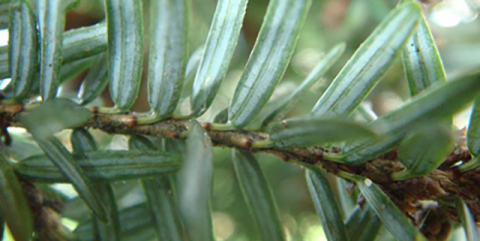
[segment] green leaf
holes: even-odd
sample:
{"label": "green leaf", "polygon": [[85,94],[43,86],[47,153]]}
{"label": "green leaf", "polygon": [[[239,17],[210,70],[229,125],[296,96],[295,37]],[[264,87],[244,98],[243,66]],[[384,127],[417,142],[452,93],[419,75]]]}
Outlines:
{"label": "green leaf", "polygon": [[214,118],[213,122],[215,123],[219,123],[223,124],[228,122],[228,107],[222,110],[218,113],[217,114]]}
{"label": "green leaf", "polygon": [[407,44],[402,54],[403,64],[411,95],[413,96],[419,93],[435,83],[443,83],[447,81],[442,61],[427,21],[422,13],[418,28]]}
{"label": "green leaf", "polygon": [[166,139],[165,140],[165,147],[167,151],[181,155],[183,160],[186,153],[187,153],[186,146],[186,141],[184,140]]}
{"label": "green leaf", "polygon": [[[60,84],[61,84],[80,74],[92,65],[95,59],[95,56],[90,57],[62,65],[60,71]],[[6,99],[13,98],[13,89],[12,85],[8,85],[3,91]],[[34,81],[31,88],[31,94],[38,96],[40,91],[39,89],[40,87],[38,82]],[[0,69],[1,72],[1,66]],[[37,75],[38,77],[38,72]]]}
{"label": "green leaf", "polygon": [[185,81],[184,86],[189,85],[193,85],[192,83],[194,79],[196,72],[198,69],[204,50],[204,46],[202,45],[193,51],[193,52],[190,56],[187,63],[185,77]]}
{"label": "green leaf", "polygon": [[8,46],[0,46],[0,79],[6,78],[10,77],[9,71],[9,59],[8,54],[9,56],[9,50]]}
{"label": "green leaf", "polygon": [[156,240],[156,236],[155,231],[153,227],[145,227],[145,228],[124,236],[122,239],[124,241],[129,241],[148,240]]}
{"label": "green leaf", "polygon": [[47,100],[55,97],[56,95],[59,84],[59,74],[62,61],[62,49],[63,33],[65,26],[65,17],[66,9],[76,0],[37,0],[37,8],[40,43],[40,89],[43,100]]}
{"label": "green leaf", "polygon": [[64,1],[65,7],[66,5],[65,10],[65,12],[68,12],[73,10],[77,8],[80,4],[82,0],[66,0],[68,1]]}
{"label": "green leaf", "polygon": [[63,64],[69,63],[97,55],[106,51],[107,47],[107,29],[106,24],[103,22],[98,24],[86,27],[78,28],[67,31],[63,34]]}
{"label": "green leaf", "polygon": [[190,128],[186,142],[186,153],[183,162],[183,167],[178,176],[179,206],[184,222],[186,230],[190,240],[206,241],[210,241],[214,240],[212,225],[210,206],[210,198],[212,190],[213,174],[213,155],[212,144],[210,138],[206,132],[196,120],[190,121]]}
{"label": "green leaf", "polygon": [[430,122],[433,120],[444,119],[451,116],[465,107],[474,99],[480,90],[480,72],[475,72],[452,81],[435,85],[419,94],[415,96],[408,102],[399,108],[384,115],[367,125],[381,134],[378,140],[372,139],[358,143],[350,147],[345,148],[342,155],[334,160],[339,162],[353,164],[361,164],[373,158],[394,148],[405,134],[412,126],[422,122]]}
{"label": "green leaf", "polygon": [[38,62],[37,64],[38,45],[36,25],[35,14],[28,1],[24,0],[15,0],[11,2],[9,37],[9,62],[11,81],[10,85],[13,87],[13,99],[20,101],[26,98],[30,91],[35,77],[36,77]]}
{"label": "green leaf", "polygon": [[363,208],[357,207],[347,220],[345,225],[347,230],[348,236],[351,240],[360,241],[368,241],[375,240],[382,226],[382,224],[380,220],[368,203],[366,203]]}
{"label": "green leaf", "polygon": [[107,223],[109,222],[109,215],[104,203],[98,191],[88,177],[84,173],[78,162],[61,143],[61,142],[52,135],[51,137],[39,139],[34,136],[40,148],[44,151],[48,158],[44,158],[44,163],[49,164],[51,168],[57,171],[60,170],[60,174],[59,177],[67,179],[70,181],[79,195],[90,209],[100,221]]}
{"label": "green leaf", "polygon": [[477,97],[474,103],[474,106],[471,113],[468,129],[467,134],[467,144],[470,152],[475,156],[480,155],[480,97]]}
{"label": "green leaf", "polygon": [[174,192],[175,194],[173,183],[169,178],[165,177],[166,178],[159,178],[144,180],[143,183],[147,198],[149,202],[150,212],[154,214],[153,220],[154,218],[155,229],[159,240],[186,240],[185,237],[179,211],[175,202]]}
{"label": "green leaf", "polygon": [[[150,211],[158,238],[160,240],[166,240],[177,241],[186,240],[183,230],[183,226],[179,210],[176,203],[176,191],[174,186],[170,177],[159,177],[161,178],[144,179],[142,182]],[[130,150],[155,150],[152,143],[147,138],[140,136],[132,136],[129,140],[129,146]]]}
{"label": "green leaf", "polygon": [[460,168],[461,171],[467,171],[475,168],[480,166],[480,159],[478,158],[480,155],[480,97],[477,97],[474,102],[474,105],[471,114],[466,137],[467,146],[471,154],[476,157],[474,160],[472,160],[466,164],[462,165]]}
{"label": "green leaf", "polygon": [[280,148],[305,147],[322,144],[365,139],[366,138],[374,138],[377,136],[373,131],[362,125],[348,120],[334,119],[326,119],[315,117],[299,117],[272,124],[269,130],[270,138],[274,143],[275,146]]}
{"label": "green leaf", "polygon": [[[89,214],[88,208],[81,199],[79,196],[73,198],[69,198],[65,203],[62,212],[62,217],[68,218],[74,220],[80,220],[84,221],[93,217]],[[139,182],[133,181],[131,182],[123,182],[113,183],[115,192],[115,196],[117,200],[121,200],[127,196],[130,193],[136,189],[140,188]],[[44,183],[39,185],[49,185]]]}
{"label": "green leaf", "polygon": [[480,91],[480,72],[474,72],[449,82],[433,86],[427,90],[415,96],[408,102],[399,108],[384,115],[372,122],[369,126],[383,133],[399,131],[426,119],[433,119],[449,117],[467,106],[473,101]]}
{"label": "green leaf", "polygon": [[282,104],[277,107],[262,123],[262,128],[267,127],[270,123],[279,121],[283,119],[298,103],[307,93],[309,91],[313,84],[317,82],[333,65],[340,57],[343,53],[345,49],[345,43],[341,43],[333,47],[327,54],[320,62],[312,71],[299,87],[289,96],[284,100]]}
{"label": "green leaf", "polygon": [[[70,72],[79,73],[86,69],[86,68],[77,69],[78,63],[85,63],[85,59],[92,59],[91,57],[105,51],[107,47],[107,43],[106,24],[104,23],[94,25],[75,29],[64,32],[63,37],[63,46],[62,55],[63,57],[62,66],[60,70],[60,83],[63,83],[67,77],[71,77],[73,75],[65,75]],[[5,78],[10,77],[8,59],[8,46],[0,46],[0,78]]]}
{"label": "green leaf", "polygon": [[93,101],[102,94],[106,87],[108,83],[108,70],[107,59],[106,54],[102,53],[96,57],[90,69],[84,79],[80,88],[78,95],[81,105],[85,105]]}
{"label": "green leaf", "polygon": [[459,168],[461,172],[465,172],[468,171],[473,170],[480,166],[480,156],[477,156],[468,162],[463,164],[460,168]]}
{"label": "green leaf", "polygon": [[215,97],[219,89],[220,85],[226,74],[235,49],[242,25],[248,1],[249,0],[221,0],[217,2],[217,6],[213,20],[209,31],[202,58],[194,81],[192,93],[191,104],[193,112],[196,116],[200,116],[209,108]]}
{"label": "green leaf", "polygon": [[[84,153],[81,155],[73,155],[73,159],[83,170],[86,176],[95,181],[111,181],[130,180],[172,174],[178,172],[181,167],[180,157],[178,155],[156,151],[95,151],[93,152]],[[49,160],[45,155],[37,155],[25,159],[15,164],[15,169],[18,174],[27,179],[42,182],[70,182],[62,174]]]}
{"label": "green leaf", "polygon": [[367,96],[385,74],[394,61],[400,54],[405,44],[409,39],[415,30],[420,18],[421,9],[418,3],[410,2],[406,2],[401,4],[388,15],[358,49],[337,76],[317,103],[312,112],[313,116],[337,115],[349,115]]}
{"label": "green leaf", "polygon": [[367,103],[362,103],[355,109],[355,113],[362,119],[367,123],[373,121],[378,118],[378,117],[371,107],[366,104]]}
{"label": "green leaf", "polygon": [[[106,205],[108,211],[110,223],[106,225],[98,220],[95,221],[97,227],[98,233],[100,240],[105,241],[119,241],[121,236],[120,233],[120,222],[118,214],[117,205],[115,198],[114,192],[111,184],[107,183],[99,183],[95,183],[98,190],[103,201]],[[83,153],[97,150],[97,146],[94,140],[92,135],[86,130],[82,128],[77,128],[79,129],[75,129],[71,135],[71,141],[74,154],[75,153],[86,158]]]}
{"label": "green leaf", "polygon": [[170,117],[178,104],[185,77],[185,73],[188,56],[188,9],[186,0],[161,0],[151,2],[150,23],[150,43],[148,73],[148,97],[151,109],[156,117],[162,119]]}
{"label": "green leaf", "polygon": [[237,127],[242,127],[248,124],[261,110],[269,100],[275,88],[282,77],[292,56],[301,27],[306,17],[312,0],[272,0],[269,4],[266,14],[255,45],[248,61],[244,72],[236,88],[229,110],[229,120]]}
{"label": "green leaf", "polygon": [[[122,240],[124,240],[126,236],[130,236],[133,234],[144,232],[152,227],[151,223],[152,221],[149,209],[145,203],[141,203],[126,208],[119,211],[119,219],[124,221],[121,226],[121,232]],[[77,227],[74,231],[74,233],[80,241],[92,241],[96,240],[94,236],[94,222],[90,219],[86,219],[79,223]]]}
{"label": "green leaf", "polygon": [[338,198],[340,202],[341,212],[342,210],[342,215],[345,219],[352,214],[357,204],[357,199],[358,191],[355,189],[351,194],[349,190],[348,190],[350,184],[345,180],[339,177],[336,178],[336,183]]}
{"label": "green leaf", "polygon": [[393,173],[391,177],[395,180],[404,180],[409,178],[423,176],[429,174],[442,164],[448,155],[455,147],[455,142],[452,131],[447,127],[433,123],[420,125],[420,126],[412,130],[402,142],[398,149],[398,158],[406,168],[405,171]]}
{"label": "green leaf", "polygon": [[142,136],[136,135],[134,135],[130,137],[128,143],[129,149],[131,150],[140,151],[138,150],[147,151],[153,151],[156,149],[153,144],[148,138]]}
{"label": "green leaf", "polygon": [[405,135],[405,131],[404,131],[393,134],[389,133],[381,135],[376,139],[372,139],[355,144],[351,146],[346,146],[342,151],[341,158],[331,161],[336,161],[342,163],[347,163],[353,165],[359,165],[371,160],[376,157],[391,150],[395,148]]}
{"label": "green leaf", "polygon": [[108,37],[108,61],[110,92],[111,96],[116,108],[123,110],[128,110],[133,104],[138,94],[141,79],[143,64],[143,56],[144,48],[142,2],[141,0],[126,0],[122,1],[114,0],[105,0],[107,21]]}
{"label": "green leaf", "polygon": [[256,226],[260,232],[262,239],[260,240],[286,240],[281,223],[279,219],[277,208],[269,186],[265,177],[255,157],[250,153],[237,150],[233,150],[233,162],[237,179],[244,198],[253,217]]}
{"label": "green leaf", "polygon": [[5,223],[4,219],[0,214],[0,240],[3,240],[5,228]]}
{"label": "green leaf", "polygon": [[398,208],[384,192],[374,183],[366,184],[367,179],[363,177],[349,174],[342,172],[345,177],[355,182],[368,203],[375,212],[383,224],[396,240],[401,241],[426,240]]}
{"label": "green leaf", "polygon": [[76,103],[69,99],[59,98],[43,102],[37,107],[22,113],[20,121],[32,134],[37,139],[49,138],[53,134],[65,129],[78,127],[93,117],[93,114],[87,109],[80,106]]}
{"label": "green leaf", "polygon": [[477,225],[472,214],[469,209],[467,205],[461,198],[457,196],[456,199],[456,205],[457,211],[464,229],[466,237],[468,241],[475,241],[480,240],[480,237],[478,233],[477,226]]}
{"label": "green leaf", "polygon": [[322,223],[322,226],[328,240],[333,241],[348,241],[347,233],[339,207],[333,191],[327,179],[319,169],[315,167],[311,167],[306,173],[307,184],[314,204]]}
{"label": "green leaf", "polygon": [[185,80],[183,84],[182,93],[181,92],[180,102],[189,101],[190,101],[191,94],[193,83],[195,76],[197,70],[203,53],[204,47],[203,45],[198,47],[193,51],[189,57],[186,68],[185,75]]}
{"label": "green leaf", "polygon": [[97,145],[93,137],[89,132],[89,131],[83,128],[78,128],[73,130],[72,134],[70,139],[74,155],[75,154],[77,154],[82,155],[83,153],[96,151],[98,150]]}
{"label": "green leaf", "polygon": [[[17,178],[6,156],[2,153],[0,153],[0,218],[2,216],[16,241],[27,241],[31,239],[33,228],[33,217],[28,203],[23,193],[22,187]],[[3,226],[3,221],[0,225]],[[3,152],[3,147],[1,151]]]}
{"label": "green leaf", "polygon": [[3,0],[1,1],[0,2],[0,29],[4,29],[8,28],[9,24],[9,16],[10,4],[10,0]]}
{"label": "green leaf", "polygon": [[91,56],[93,57],[90,57],[62,65],[61,69],[60,70],[60,79],[61,83],[63,83],[71,79],[72,78],[77,76],[84,71],[90,67],[94,63],[96,56]]}

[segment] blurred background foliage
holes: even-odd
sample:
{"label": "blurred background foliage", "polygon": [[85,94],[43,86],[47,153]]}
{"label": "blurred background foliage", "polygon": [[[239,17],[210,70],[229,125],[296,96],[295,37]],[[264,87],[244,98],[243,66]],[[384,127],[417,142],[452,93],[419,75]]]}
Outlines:
{"label": "blurred background foliage", "polygon": [[[298,85],[322,58],[324,53],[339,42],[346,42],[347,48],[341,59],[310,91],[290,114],[295,116],[309,112],[323,91],[354,51],[395,5],[397,0],[315,0],[302,30],[296,51],[283,80],[272,97],[271,106],[291,92],[294,86]],[[480,0],[460,0],[428,1],[424,0],[426,13],[437,43],[449,77],[480,65],[480,42],[478,36],[480,29],[480,20],[476,18]],[[299,166],[288,164],[270,155],[258,153],[257,157],[270,184],[278,205],[282,223],[290,240],[299,240],[312,241],[326,240],[318,217],[315,211],[305,183],[304,172]],[[231,160],[231,149],[215,148],[214,184],[212,202],[214,230],[217,240],[239,241],[244,240],[259,240],[260,237],[256,231],[236,180]],[[210,120],[220,111],[227,107],[255,40],[268,4],[269,0],[250,0],[248,6],[241,37],[228,74],[212,107],[202,118]],[[371,94],[369,100],[378,116],[396,108],[410,96],[400,60],[397,62]],[[193,53],[204,44],[216,4],[216,0],[190,0],[190,52]],[[103,0],[83,0],[80,6],[67,14],[67,29],[91,25],[103,20]],[[134,205],[145,200],[139,181],[115,183],[115,190],[120,200],[119,207],[124,208]],[[40,152],[36,146],[29,141],[26,134],[20,130],[11,129],[17,140],[12,147],[15,154],[25,157]],[[127,149],[127,138],[123,136],[110,136],[98,131],[94,131],[95,137],[101,147],[112,149]],[[65,208],[72,218],[64,222],[72,229],[81,219],[88,218],[88,212],[85,206],[77,200],[69,203]],[[62,85],[61,95],[71,97],[77,92],[82,76],[78,76]],[[149,107],[146,98],[146,85],[142,84],[140,96],[133,108],[134,111],[147,111]],[[457,116],[455,123],[458,128],[463,128],[469,115],[468,111]],[[63,191],[70,198],[75,198],[75,193],[66,185],[53,185],[58,189]],[[185,97],[177,112],[187,112],[189,108],[189,100]],[[104,103],[94,102],[94,106],[111,105],[107,90],[103,99]],[[463,231],[460,229],[452,234],[451,240],[463,240]],[[64,131],[59,135],[68,147],[69,131]],[[186,97],[191,89],[192,78],[185,85],[184,92]],[[7,44],[6,30],[2,30],[0,39],[3,44]],[[391,240],[387,231],[383,230],[381,240]],[[144,0],[144,12],[148,14],[149,0]],[[144,232],[142,236],[154,238],[153,232]],[[145,18],[145,29],[148,29],[148,18]],[[268,114],[268,106],[263,112]],[[127,195],[125,190],[130,190]]]}

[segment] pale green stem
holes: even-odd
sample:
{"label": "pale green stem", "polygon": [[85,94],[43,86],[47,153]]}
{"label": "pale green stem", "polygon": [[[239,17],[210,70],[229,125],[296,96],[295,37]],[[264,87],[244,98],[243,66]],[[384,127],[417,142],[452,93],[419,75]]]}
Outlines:
{"label": "pale green stem", "polygon": [[274,146],[274,141],[273,141],[270,139],[265,139],[263,140],[255,141],[252,143],[252,147],[255,148],[270,148]]}

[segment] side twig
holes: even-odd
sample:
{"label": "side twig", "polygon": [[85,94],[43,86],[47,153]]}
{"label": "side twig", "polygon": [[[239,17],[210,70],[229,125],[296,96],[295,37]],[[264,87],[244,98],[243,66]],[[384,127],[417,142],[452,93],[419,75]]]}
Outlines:
{"label": "side twig", "polygon": [[[480,168],[463,173],[459,172],[453,165],[460,161],[470,161],[471,155],[461,142],[445,161],[441,167],[428,175],[403,181],[393,181],[390,177],[391,173],[401,170],[403,166],[397,159],[395,150],[374,159],[365,164],[354,166],[330,162],[323,158],[324,149],[319,147],[301,148],[286,150],[275,148],[258,147],[251,144],[269,137],[266,133],[243,130],[231,130],[219,131],[210,129],[210,123],[203,123],[204,128],[208,131],[214,146],[236,148],[254,152],[266,152],[277,156],[285,161],[300,165],[304,164],[317,165],[334,174],[341,170],[347,172],[367,177],[382,188],[387,195],[405,212],[413,213],[417,211],[419,201],[428,200],[438,201],[444,203],[458,195],[465,200],[478,224],[480,220],[480,172]],[[134,115],[124,114],[104,114],[93,111],[94,117],[83,126],[85,127],[98,129],[111,134],[138,134],[152,136],[157,136],[176,139],[182,139],[187,136],[189,120],[184,119],[178,120],[172,119],[146,125],[138,125]],[[18,120],[23,110],[22,105],[10,105],[0,104],[0,119],[12,126],[21,126]],[[459,220],[455,210],[447,205],[440,205],[444,212],[449,214],[450,219]]]}

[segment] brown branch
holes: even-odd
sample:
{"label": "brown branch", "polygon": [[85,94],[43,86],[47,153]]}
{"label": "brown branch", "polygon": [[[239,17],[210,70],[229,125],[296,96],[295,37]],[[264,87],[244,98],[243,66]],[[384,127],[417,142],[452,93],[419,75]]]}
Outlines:
{"label": "brown branch", "polygon": [[[462,143],[450,155],[441,167],[428,175],[403,181],[393,181],[390,177],[391,173],[401,170],[403,165],[397,160],[396,150],[378,157],[365,164],[354,166],[326,161],[322,157],[324,150],[318,147],[304,148],[285,150],[274,148],[252,148],[252,142],[264,139],[269,136],[265,133],[244,130],[226,131],[210,130],[210,123],[202,123],[208,132],[214,145],[221,147],[231,147],[256,152],[266,152],[276,155],[285,161],[300,164],[311,164],[321,166],[327,171],[335,174],[340,170],[367,177],[381,187],[403,211],[413,213],[419,211],[416,207],[421,200],[432,200],[436,201],[449,200],[457,195],[461,196],[468,204],[476,221],[480,223],[480,184],[480,168],[463,173],[461,173],[452,165],[459,161],[467,161],[472,158]],[[127,114],[105,114],[94,112],[94,117],[88,122],[83,127],[99,129],[112,134],[137,134],[178,139],[182,139],[187,136],[189,120],[167,120],[148,125],[137,125],[135,116]],[[23,110],[21,105],[0,105],[0,118],[7,121],[10,126],[21,126],[18,122],[19,116]],[[448,214],[450,218],[458,221],[458,216],[450,206],[440,205],[441,211]]]}

